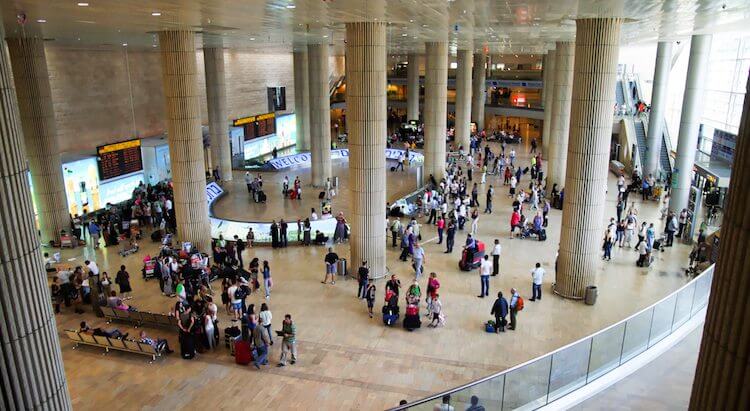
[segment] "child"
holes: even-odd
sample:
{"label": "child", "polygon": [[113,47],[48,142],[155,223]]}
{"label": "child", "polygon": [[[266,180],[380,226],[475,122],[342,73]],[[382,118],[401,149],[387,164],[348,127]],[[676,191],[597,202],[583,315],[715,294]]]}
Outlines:
{"label": "child", "polygon": [[442,317],[442,304],[439,298],[439,294],[435,294],[433,301],[432,299],[431,309],[432,319],[428,327],[436,327],[445,323]]}

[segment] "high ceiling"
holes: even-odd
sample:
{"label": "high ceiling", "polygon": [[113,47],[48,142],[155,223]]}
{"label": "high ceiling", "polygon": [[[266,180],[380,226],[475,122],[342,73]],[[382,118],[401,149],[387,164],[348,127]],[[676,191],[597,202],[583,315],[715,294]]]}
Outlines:
{"label": "high ceiling", "polygon": [[[76,0],[0,0],[6,35],[43,36],[64,45],[79,45],[83,47],[124,46],[140,48],[159,47],[154,32],[166,29],[187,28],[202,32],[202,41],[207,44],[222,44],[227,47],[273,52],[290,51],[293,47],[316,42],[329,42],[342,54],[344,45],[344,23],[355,21],[384,21],[388,23],[388,41],[391,54],[422,50],[425,41],[450,40],[452,50],[471,47],[477,50],[485,48],[494,53],[540,53],[557,40],[572,40],[575,32],[575,17],[625,17],[622,40],[624,44],[667,39],[681,39],[691,34],[731,30],[750,30],[750,0],[423,0],[92,0],[80,2]],[[19,24],[21,12],[25,17],[25,24]]]}

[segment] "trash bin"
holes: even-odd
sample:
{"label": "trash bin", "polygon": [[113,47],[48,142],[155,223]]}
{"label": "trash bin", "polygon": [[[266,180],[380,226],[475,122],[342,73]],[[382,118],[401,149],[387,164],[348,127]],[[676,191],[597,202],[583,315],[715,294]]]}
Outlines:
{"label": "trash bin", "polygon": [[341,276],[346,276],[347,274],[347,263],[346,259],[342,258],[337,261],[337,274]]}
{"label": "trash bin", "polygon": [[595,305],[598,294],[598,290],[596,286],[588,286],[587,288],[586,286],[585,297],[585,304],[588,305]]}

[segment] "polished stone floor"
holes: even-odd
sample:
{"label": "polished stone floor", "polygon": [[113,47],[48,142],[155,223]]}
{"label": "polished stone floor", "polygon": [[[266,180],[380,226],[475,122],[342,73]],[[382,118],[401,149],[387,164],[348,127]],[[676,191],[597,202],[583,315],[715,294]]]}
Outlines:
{"label": "polished stone floor", "polygon": [[[478,272],[462,272],[457,268],[460,246],[450,255],[434,239],[435,229],[423,228],[427,272],[435,271],[442,284],[440,292],[447,321],[445,327],[407,332],[400,326],[385,328],[378,317],[369,319],[364,302],[356,298],[356,282],[342,279],[334,285],[322,285],[324,247],[255,248],[245,251],[244,260],[256,257],[270,262],[275,285],[269,302],[276,328],[286,312],[291,314],[297,323],[300,360],[295,366],[260,370],[238,366],[223,347],[187,362],[174,355],[150,364],[144,356],[115,352],[103,356],[99,350],[85,346],[73,351],[73,343],[63,340],[62,347],[69,386],[76,409],[166,409],[190,406],[217,409],[268,409],[281,410],[314,408],[364,410],[387,408],[402,399],[413,400],[483,377],[540,355],[581,338],[650,305],[688,281],[683,273],[690,247],[681,244],[656,255],[656,261],[649,269],[635,267],[636,253],[630,249],[614,248],[612,262],[603,263],[598,276],[599,298],[594,307],[556,297],[550,292],[561,217],[560,210],[552,210],[547,242],[507,238],[511,204],[501,181],[494,177],[487,182],[498,187],[494,202],[495,213],[480,216],[479,238],[489,244],[497,237],[502,245],[501,276],[491,278],[490,296],[516,286],[528,301],[531,287],[530,270],[537,261],[547,270],[542,301],[527,303],[516,331],[496,335],[484,333],[483,324],[489,318],[493,298],[477,299],[480,286]],[[142,310],[166,313],[175,300],[160,295],[156,281],[143,282],[139,276],[143,254],[157,252],[156,244],[145,242],[140,253],[123,258],[112,249],[94,251],[89,248],[63,251],[65,264],[81,264],[85,258],[94,258],[102,269],[114,275],[120,264],[126,265],[133,278],[134,299],[130,303]],[[399,262],[397,249],[388,247],[387,265],[407,285],[414,276],[409,263]],[[76,327],[81,318],[100,324],[91,312],[78,316],[69,309],[57,317],[59,330]],[[656,201],[643,204],[634,195],[641,220],[652,221],[661,227]],[[389,173],[389,193],[408,192],[414,179]],[[228,197],[227,213],[243,214],[246,204]],[[176,331],[146,328],[152,334],[168,338],[176,348]],[[614,216],[615,179],[611,176],[608,206]],[[382,306],[384,283],[378,285],[377,310]],[[335,246],[340,256],[349,257],[347,244]],[[228,325],[228,317],[220,310],[220,330]],[[258,305],[265,299],[254,293],[248,301]],[[346,175],[345,164],[337,163],[335,174]],[[277,360],[280,350],[279,344],[272,346],[271,357]],[[466,232],[458,232],[456,242],[463,243]],[[338,202],[345,205],[346,190],[342,190]],[[122,323],[120,329],[131,329]]]}

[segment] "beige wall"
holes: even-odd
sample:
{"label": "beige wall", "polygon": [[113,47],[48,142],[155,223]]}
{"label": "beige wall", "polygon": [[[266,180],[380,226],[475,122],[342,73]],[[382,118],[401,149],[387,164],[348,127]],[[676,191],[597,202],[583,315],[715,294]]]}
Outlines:
{"label": "beige wall", "polygon": [[[164,102],[159,55],[156,51],[128,51],[126,60],[125,49],[74,49],[47,44],[46,51],[60,148],[62,152],[93,154],[97,145],[128,139],[135,134],[145,137],[161,134],[165,131],[164,116]],[[242,116],[268,112],[266,86],[286,86],[287,112],[292,112],[294,107],[294,90],[292,70],[292,54],[258,54],[245,51],[227,50],[225,55],[226,77],[229,120]],[[208,124],[205,90],[205,79],[202,74],[199,78],[203,124]],[[200,49],[196,56],[200,73],[204,70],[203,55]],[[130,89],[133,96],[131,109]]]}

